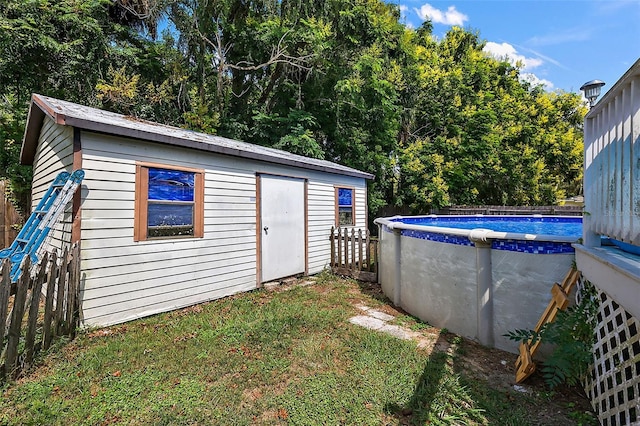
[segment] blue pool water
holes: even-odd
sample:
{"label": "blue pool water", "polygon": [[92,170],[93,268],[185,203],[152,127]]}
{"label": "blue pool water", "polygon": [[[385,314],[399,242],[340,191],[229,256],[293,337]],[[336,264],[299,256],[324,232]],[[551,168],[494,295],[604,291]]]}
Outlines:
{"label": "blue pool water", "polygon": [[582,237],[582,217],[562,217],[544,216],[546,217],[522,216],[439,216],[437,217],[419,217],[413,218],[405,217],[392,220],[397,221],[407,224],[462,229],[473,229],[480,228],[489,229],[498,232],[504,232],[572,237],[578,238]]}

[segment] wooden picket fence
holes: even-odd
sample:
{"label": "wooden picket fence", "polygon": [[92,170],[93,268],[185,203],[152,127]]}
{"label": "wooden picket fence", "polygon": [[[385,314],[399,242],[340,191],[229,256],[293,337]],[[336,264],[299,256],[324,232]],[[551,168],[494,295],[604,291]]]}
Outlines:
{"label": "wooden picket fence", "polygon": [[9,247],[18,234],[18,229],[24,222],[22,217],[8,197],[6,188],[7,184],[6,181],[0,180],[0,249],[7,247]]}
{"label": "wooden picket fence", "polygon": [[34,279],[29,272],[31,268],[30,259],[26,259],[21,276],[17,283],[11,283],[10,276],[11,263],[6,259],[2,262],[0,269],[0,324],[2,349],[0,353],[0,382],[10,378],[15,378],[27,370],[33,363],[34,357],[39,351],[49,349],[55,336],[67,336],[74,338],[79,322],[79,309],[80,253],[78,245],[74,245],[71,250],[65,249],[59,260],[57,251],[47,252],[35,271]]}
{"label": "wooden picket fence", "polygon": [[349,234],[349,228],[338,228],[332,227],[330,239],[331,247],[331,268],[334,273],[343,275],[347,275],[362,281],[377,282],[378,274],[378,239],[370,236],[369,231],[360,229],[356,230],[352,227]]}

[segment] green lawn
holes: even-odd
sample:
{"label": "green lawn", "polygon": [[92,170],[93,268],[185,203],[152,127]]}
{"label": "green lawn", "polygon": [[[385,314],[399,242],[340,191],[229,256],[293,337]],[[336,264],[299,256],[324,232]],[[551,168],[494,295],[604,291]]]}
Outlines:
{"label": "green lawn", "polygon": [[[382,306],[384,302],[363,292],[356,282],[337,278],[326,274],[312,286],[292,288],[288,291],[256,291],[110,328],[82,333],[74,341],[51,352],[28,377],[5,386],[0,407],[0,424],[300,424],[355,425],[400,424],[567,424],[570,412],[539,420],[536,413],[549,402],[548,395],[536,393],[523,394],[506,387],[497,388],[467,371],[461,359],[470,343],[450,334],[440,336],[453,350],[432,353],[417,348],[416,344],[350,324],[348,318],[359,313],[353,304],[362,303],[372,307]],[[400,321],[411,327],[411,317],[403,316]],[[424,330],[424,324],[414,322],[413,330]]]}

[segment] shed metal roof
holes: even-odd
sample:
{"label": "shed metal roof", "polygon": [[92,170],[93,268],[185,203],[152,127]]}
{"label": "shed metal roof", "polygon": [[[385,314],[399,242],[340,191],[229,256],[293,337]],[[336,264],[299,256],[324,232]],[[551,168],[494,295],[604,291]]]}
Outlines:
{"label": "shed metal roof", "polygon": [[372,179],[374,175],[328,161],[310,158],[275,149],[217,136],[196,132],[139,119],[133,117],[81,105],[33,93],[21,153],[21,164],[32,165],[38,144],[38,138],[44,117],[48,116],[58,124],[72,126],[85,130],[205,151],[296,167],[343,175]]}

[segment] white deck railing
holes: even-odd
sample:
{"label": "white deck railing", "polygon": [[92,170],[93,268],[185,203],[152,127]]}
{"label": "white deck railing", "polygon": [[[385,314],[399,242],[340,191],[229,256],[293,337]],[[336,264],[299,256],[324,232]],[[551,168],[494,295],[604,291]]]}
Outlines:
{"label": "white deck railing", "polygon": [[599,246],[599,234],[636,245],[640,245],[640,59],[590,111],[585,118],[585,156],[584,163],[585,217],[584,226],[585,246]]}

